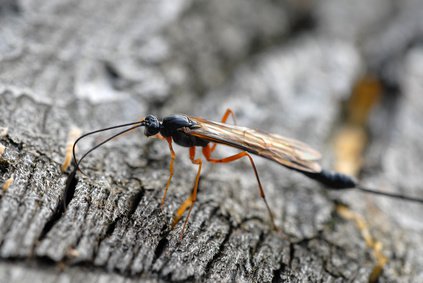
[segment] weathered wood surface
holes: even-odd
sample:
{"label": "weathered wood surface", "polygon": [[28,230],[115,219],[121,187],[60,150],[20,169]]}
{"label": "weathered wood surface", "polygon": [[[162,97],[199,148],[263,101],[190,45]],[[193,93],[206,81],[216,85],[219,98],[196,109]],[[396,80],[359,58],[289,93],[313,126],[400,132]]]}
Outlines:
{"label": "weathered wood surface", "polygon": [[[373,114],[369,128],[373,136],[366,156],[363,178],[364,182],[409,195],[421,195],[423,155],[422,135],[423,50],[418,40],[422,35],[421,12],[423,7],[420,1],[387,2],[380,0],[299,2],[227,1],[3,1],[0,6],[0,127],[8,127],[8,132],[0,141],[5,148],[0,164],[0,184],[13,175],[14,182],[8,190],[0,193],[0,282],[127,282],[152,281],[341,282],[345,281],[366,282],[375,262],[356,226],[335,214],[335,200],[340,199],[368,219],[372,234],[384,244],[383,251],[390,259],[380,278],[382,282],[421,282],[423,278],[423,207],[351,192],[338,193],[326,191],[310,180],[256,157],[256,162],[278,225],[288,237],[271,230],[264,205],[258,197],[255,179],[247,162],[205,167],[199,195],[183,240],[178,240],[181,226],[170,230],[171,215],[190,192],[195,172],[184,149],[177,148],[177,168],[164,209],[159,204],[168,174],[169,155],[166,144],[147,139],[139,133],[120,138],[89,157],[83,165],[87,177],[81,176],[67,211],[62,211],[62,196],[66,174],[59,173],[68,132],[74,125],[86,131],[137,119],[148,113],[163,115],[180,112],[218,119],[228,106],[235,110],[239,124],[302,139],[325,154],[324,164],[330,166],[331,138],[341,118],[342,102],[347,99],[356,80],[368,70],[382,79],[387,88],[384,101]],[[97,140],[90,140],[79,147],[81,153]],[[233,151],[222,148],[216,153],[223,156]]]}

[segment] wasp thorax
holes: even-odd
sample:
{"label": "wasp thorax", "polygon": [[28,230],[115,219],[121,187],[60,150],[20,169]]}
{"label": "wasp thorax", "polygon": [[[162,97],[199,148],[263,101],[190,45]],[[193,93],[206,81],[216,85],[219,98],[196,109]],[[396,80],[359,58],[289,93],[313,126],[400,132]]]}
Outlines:
{"label": "wasp thorax", "polygon": [[157,134],[160,130],[160,123],[158,119],[153,115],[147,115],[145,118],[145,128],[144,132],[145,136],[152,136]]}

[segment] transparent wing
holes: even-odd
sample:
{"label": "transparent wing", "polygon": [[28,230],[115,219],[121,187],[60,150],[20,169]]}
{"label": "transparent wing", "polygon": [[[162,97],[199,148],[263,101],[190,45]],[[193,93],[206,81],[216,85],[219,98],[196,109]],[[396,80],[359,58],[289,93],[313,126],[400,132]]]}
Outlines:
{"label": "transparent wing", "polygon": [[289,139],[278,135],[265,133],[247,128],[211,121],[197,117],[188,117],[199,125],[186,131],[186,133],[209,141],[218,143],[237,148],[263,157],[274,161],[284,166],[294,169],[307,172],[316,173],[320,172],[321,168],[318,162],[321,157],[320,153],[301,142],[293,139]]}

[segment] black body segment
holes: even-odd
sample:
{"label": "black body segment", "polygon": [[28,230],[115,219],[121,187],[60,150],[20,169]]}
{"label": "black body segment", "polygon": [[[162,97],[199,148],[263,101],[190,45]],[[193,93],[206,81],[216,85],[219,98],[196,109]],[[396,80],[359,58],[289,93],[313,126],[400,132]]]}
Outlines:
{"label": "black body segment", "polygon": [[191,128],[193,127],[197,124],[187,117],[187,116],[179,114],[175,114],[164,117],[161,123],[162,124],[161,129],[160,131],[162,135],[166,137],[168,136],[172,136],[175,132],[184,127]]}
{"label": "black body segment", "polygon": [[172,138],[176,144],[186,147],[198,146],[205,147],[209,142],[205,140],[195,136],[186,134],[183,128],[194,129],[198,127],[197,123],[193,121],[188,117],[184,115],[179,114],[176,114],[164,117],[161,123],[160,134],[165,137],[172,137]]}
{"label": "black body segment", "polygon": [[153,115],[147,115],[144,120],[145,128],[144,133],[146,137],[157,135],[155,134],[159,133],[161,125],[158,119]]}
{"label": "black body segment", "polygon": [[194,136],[188,135],[185,133],[181,131],[182,132],[176,132],[176,133],[172,135],[173,141],[177,144],[184,147],[188,147],[199,146],[203,147],[207,145],[209,142],[200,138]]}
{"label": "black body segment", "polygon": [[357,187],[357,183],[353,178],[353,177],[340,173],[326,170],[322,170],[320,173],[301,172],[305,175],[323,184],[329,188],[332,189],[349,189]]}

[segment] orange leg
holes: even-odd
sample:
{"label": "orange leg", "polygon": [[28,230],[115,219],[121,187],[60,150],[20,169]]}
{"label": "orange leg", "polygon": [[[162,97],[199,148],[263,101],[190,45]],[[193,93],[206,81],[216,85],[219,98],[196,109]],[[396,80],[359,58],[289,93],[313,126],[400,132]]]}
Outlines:
{"label": "orange leg", "polygon": [[230,115],[231,115],[235,125],[237,124],[236,121],[235,115],[232,109],[231,108],[227,108],[227,109],[222,117],[221,122],[221,123],[225,123]]}
{"label": "orange leg", "polygon": [[[231,115],[235,125],[237,124],[236,121],[235,115],[231,108],[227,108],[227,110],[226,110],[224,115],[222,116],[221,123],[226,123],[226,122],[230,115]],[[217,143],[214,143],[211,148],[211,152],[213,152],[215,149],[217,145]]]}
{"label": "orange leg", "polygon": [[248,157],[252,166],[259,186],[259,190],[260,196],[263,200],[265,204],[267,209],[274,229],[277,230],[277,228],[275,224],[273,214],[269,206],[265,197],[264,189],[263,188],[255,165],[253,159],[249,153],[245,151],[239,153],[225,158],[220,159],[216,159],[211,157],[211,153],[212,151],[209,145],[203,147],[203,151],[202,149],[203,154],[209,162],[214,163],[229,163],[239,159],[243,157]]}
{"label": "orange leg", "polygon": [[[174,161],[176,156],[172,146],[172,141],[171,137],[166,137],[164,138],[168,143],[171,155],[170,165],[169,170],[170,173],[162,199],[161,203],[161,207],[163,207],[167,193],[169,187],[171,182],[171,180],[174,174]],[[160,137],[162,137],[161,134]],[[158,135],[157,137],[159,138]]]}
{"label": "orange leg", "polygon": [[181,232],[180,237],[182,239],[184,232],[190,216],[193,207],[197,197],[198,185],[199,185],[200,175],[202,166],[202,162],[201,158],[195,159],[195,146],[191,147],[190,147],[189,151],[190,159],[191,160],[193,164],[197,164],[198,165],[198,169],[193,188],[193,190],[191,194],[182,204],[178,209],[174,218],[172,226],[173,227],[178,223],[185,211],[189,208],[188,214],[186,218]]}
{"label": "orange leg", "polygon": [[160,133],[157,134],[152,137],[155,138],[156,138],[160,140],[164,140],[167,138],[163,137]]}

